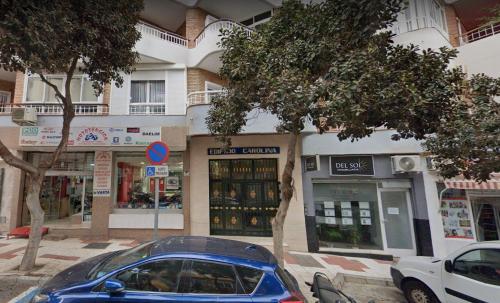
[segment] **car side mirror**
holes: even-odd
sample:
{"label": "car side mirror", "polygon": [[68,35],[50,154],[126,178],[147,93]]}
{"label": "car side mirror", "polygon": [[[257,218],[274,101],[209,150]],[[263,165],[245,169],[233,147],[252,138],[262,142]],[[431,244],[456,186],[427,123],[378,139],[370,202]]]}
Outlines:
{"label": "car side mirror", "polygon": [[446,272],[451,273],[453,272],[453,264],[451,260],[446,260],[444,263],[444,267]]}
{"label": "car side mirror", "polygon": [[118,293],[124,291],[125,288],[123,282],[115,279],[110,279],[105,281],[104,286],[107,292],[112,293]]}

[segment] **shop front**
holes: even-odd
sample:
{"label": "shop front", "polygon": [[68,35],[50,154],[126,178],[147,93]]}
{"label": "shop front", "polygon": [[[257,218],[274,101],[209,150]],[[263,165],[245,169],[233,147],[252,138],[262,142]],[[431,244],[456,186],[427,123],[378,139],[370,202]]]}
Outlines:
{"label": "shop front", "polygon": [[[190,218],[191,234],[196,235],[224,237],[257,243],[268,246],[272,245],[272,235],[271,220],[275,215],[280,202],[280,187],[281,173],[286,159],[287,137],[276,135],[245,135],[232,138],[232,146],[228,149],[222,149],[221,144],[212,137],[206,136],[196,136],[190,138],[190,180],[191,184],[190,201]],[[307,247],[301,184],[297,181],[295,185],[296,195],[292,200],[284,226],[285,246],[290,249],[304,251]],[[294,178],[300,181],[301,159],[297,156],[297,166],[294,172]]]}
{"label": "shop front", "polygon": [[326,156],[309,156],[303,157],[304,167],[303,177],[309,250],[316,251],[361,254],[373,254],[403,256],[417,254],[417,244],[414,209],[421,208],[417,204],[422,204],[421,199],[415,192],[417,186],[413,176],[407,173],[393,174],[391,167],[391,156],[377,155],[328,155]]}
{"label": "shop front", "polygon": [[[181,127],[76,127],[71,129],[67,152],[63,153],[60,158],[46,174],[40,195],[40,201],[45,214],[45,225],[49,227],[49,232],[56,232],[69,236],[106,238],[110,237],[133,238],[150,238],[152,234],[154,215],[154,200],[155,184],[153,179],[145,176],[146,166],[149,165],[145,155],[145,149],[151,143],[157,141],[166,142],[170,147],[170,156],[167,162],[168,174],[159,181],[159,223],[160,235],[181,234],[189,233],[184,221],[186,200],[184,193],[189,184],[188,176],[183,172],[186,168],[186,142],[185,129]],[[49,159],[54,146],[60,138],[60,128],[52,127],[21,127],[19,142],[27,160],[36,165]],[[19,225],[30,225],[30,218],[25,199],[27,189],[25,184],[21,207],[22,213]]]}

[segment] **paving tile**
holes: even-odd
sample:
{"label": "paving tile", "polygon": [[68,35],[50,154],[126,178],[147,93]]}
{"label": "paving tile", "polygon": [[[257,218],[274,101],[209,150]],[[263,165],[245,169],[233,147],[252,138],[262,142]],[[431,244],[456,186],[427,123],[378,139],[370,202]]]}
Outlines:
{"label": "paving tile", "polygon": [[27,248],[26,247],[25,245],[24,247],[22,247],[7,251],[0,254],[0,259],[11,259],[16,257],[17,256],[16,253],[22,251],[23,251]]}
{"label": "paving tile", "polygon": [[9,245],[9,244],[0,243],[0,247],[10,246]]}
{"label": "paving tile", "polygon": [[297,260],[291,255],[289,253],[285,253],[284,258],[285,258],[285,262],[289,264],[299,264]]}
{"label": "paving tile", "polygon": [[309,255],[295,254],[289,253],[290,256],[295,259],[298,264],[302,266],[307,267],[324,268],[324,266],[323,266],[313,257]]}
{"label": "paving tile", "polygon": [[134,241],[121,243],[118,245],[123,246],[130,247],[134,247],[142,243],[143,242],[141,242],[137,240],[132,240]]}
{"label": "paving tile", "polygon": [[322,259],[329,264],[339,266],[344,269],[347,270],[362,272],[363,272],[370,267],[361,262],[357,260],[353,260],[345,258],[346,257],[336,256],[326,256],[322,257]]}
{"label": "paving tile", "polygon": [[83,248],[92,249],[104,249],[108,247],[111,243],[97,242],[93,242],[95,243],[90,243],[83,247]]}
{"label": "paving tile", "polygon": [[81,258],[74,256],[57,255],[53,254],[43,254],[45,255],[41,255],[40,258],[45,258],[58,260],[62,260],[75,261]]}

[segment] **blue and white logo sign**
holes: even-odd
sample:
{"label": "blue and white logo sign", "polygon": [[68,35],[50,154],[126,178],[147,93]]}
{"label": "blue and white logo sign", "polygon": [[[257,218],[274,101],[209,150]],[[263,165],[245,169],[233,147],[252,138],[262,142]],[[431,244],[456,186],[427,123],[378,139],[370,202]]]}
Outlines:
{"label": "blue and white logo sign", "polygon": [[156,165],[154,166],[146,166],[146,177],[168,177],[169,175],[168,166],[164,165]]}
{"label": "blue and white logo sign", "polygon": [[146,169],[146,176],[149,177],[154,177],[155,175],[155,166],[147,166]]}

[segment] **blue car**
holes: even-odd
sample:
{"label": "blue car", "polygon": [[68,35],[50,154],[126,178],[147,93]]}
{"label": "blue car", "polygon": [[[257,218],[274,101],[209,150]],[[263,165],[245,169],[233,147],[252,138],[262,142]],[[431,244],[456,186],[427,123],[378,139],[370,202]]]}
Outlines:
{"label": "blue car", "polygon": [[294,277],[280,267],[271,252],[264,247],[244,242],[207,237],[184,236],[186,237],[170,237],[160,240],[146,243],[130,249],[109,253],[94,257],[73,266],[56,275],[44,285],[40,291],[33,299],[32,303],[58,303],[153,302],[306,302]]}

